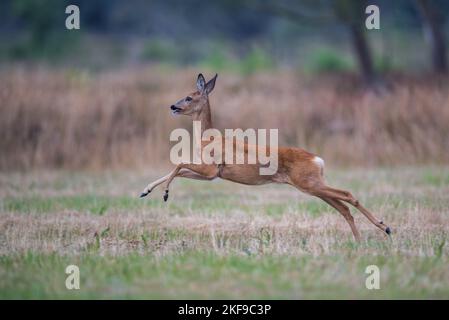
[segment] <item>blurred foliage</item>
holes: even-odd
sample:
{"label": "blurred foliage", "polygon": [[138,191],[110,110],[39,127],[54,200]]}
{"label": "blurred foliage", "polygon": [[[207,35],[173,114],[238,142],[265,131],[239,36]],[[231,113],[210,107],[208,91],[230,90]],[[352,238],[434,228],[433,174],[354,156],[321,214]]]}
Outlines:
{"label": "blurred foliage", "polygon": [[390,57],[386,56],[375,56],[375,58],[374,62],[377,70],[378,70],[382,73],[387,73],[389,72],[401,70],[400,66],[394,63],[394,62]]}
{"label": "blurred foliage", "polygon": [[152,39],[151,41],[147,41],[144,45],[142,52],[142,58],[149,61],[168,62],[174,62],[177,57],[176,51],[177,53],[176,47],[174,44],[168,41],[159,39]]}
{"label": "blurred foliage", "polygon": [[274,65],[274,63],[268,54],[262,49],[258,47],[256,47],[241,61],[240,66],[241,71],[245,74],[251,74],[257,71],[271,69]]}
{"label": "blurred foliage", "polygon": [[200,65],[213,70],[222,71],[231,68],[235,65],[235,61],[231,57],[227,55],[224,45],[219,46],[215,45],[204,59],[200,63]]}
{"label": "blurred foliage", "polygon": [[[219,70],[233,70],[246,74],[269,69],[279,65],[297,65],[299,55],[301,68],[317,72],[335,72],[353,70],[356,66],[355,57],[345,54],[353,49],[347,26],[356,23],[363,23],[365,0],[281,0],[275,1],[253,0],[225,0],[215,1],[193,0],[132,0],[128,1],[112,0],[1,0],[0,8],[0,64],[12,61],[39,61],[79,64],[93,68],[117,66],[121,63],[159,63],[174,65],[202,65]],[[420,68],[416,61],[427,63],[426,59],[416,59],[417,51],[424,57],[428,55],[427,50],[419,50],[427,45],[423,36],[423,22],[416,1],[402,0],[374,0],[369,3],[381,6],[381,27],[382,37],[392,39],[397,33],[406,36],[410,34],[418,41],[413,49],[409,44],[402,47],[396,45],[394,51],[389,47],[371,47],[375,68],[380,71],[392,70],[397,59],[413,68]],[[70,31],[65,28],[65,7],[70,4],[79,5],[81,13],[81,30]],[[449,7],[449,1],[429,0],[438,11],[438,17],[442,22],[441,26],[447,29],[446,18]],[[364,33],[369,42],[377,31]],[[315,50],[312,57],[308,54],[311,49]],[[386,60],[385,52],[391,56]]]}
{"label": "blurred foliage", "polygon": [[223,48],[214,48],[208,56],[200,62],[200,65],[209,69],[219,71],[231,71],[238,72],[244,75],[249,75],[259,71],[270,70],[276,65],[268,53],[264,49],[254,46],[247,54],[240,58],[233,57]]}
{"label": "blurred foliage", "polygon": [[[19,37],[12,39],[8,54],[9,58],[14,59],[34,59],[38,58],[53,59],[69,53],[76,43],[78,38],[76,33],[70,33],[62,32],[62,28],[64,27],[65,15],[61,14],[65,12],[64,1],[52,0],[38,0],[34,1],[22,0],[17,0],[9,3],[10,14],[17,19],[17,24],[22,28],[28,31],[23,34],[18,32]],[[59,24],[61,31],[54,27]]]}
{"label": "blurred foliage", "polygon": [[313,72],[319,73],[334,72],[342,72],[347,71],[354,70],[354,65],[350,59],[342,53],[331,48],[320,48],[312,53],[307,64],[308,71]]}

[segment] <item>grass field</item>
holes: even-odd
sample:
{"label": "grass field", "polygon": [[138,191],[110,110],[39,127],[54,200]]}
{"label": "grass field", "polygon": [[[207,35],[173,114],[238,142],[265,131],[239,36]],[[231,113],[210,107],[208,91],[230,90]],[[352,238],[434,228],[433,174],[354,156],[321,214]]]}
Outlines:
{"label": "grass field", "polygon": [[[179,179],[173,182],[169,202],[162,202],[162,190],[157,190],[144,200],[137,197],[144,186],[154,178],[165,173],[107,172],[102,173],[57,171],[0,174],[0,299],[19,298],[238,298],[449,298],[449,247],[447,243],[449,227],[449,167],[435,167],[427,166],[396,169],[366,169],[343,170],[329,169],[325,175],[329,184],[351,190],[365,205],[392,227],[393,233],[391,241],[360,214],[352,210],[363,239],[359,244],[354,242],[349,227],[341,216],[327,205],[288,186],[275,185],[248,187],[221,181],[205,182]],[[80,267],[81,290],[65,289],[65,269],[70,263]],[[365,268],[372,263],[380,267],[380,290],[365,289]]]}

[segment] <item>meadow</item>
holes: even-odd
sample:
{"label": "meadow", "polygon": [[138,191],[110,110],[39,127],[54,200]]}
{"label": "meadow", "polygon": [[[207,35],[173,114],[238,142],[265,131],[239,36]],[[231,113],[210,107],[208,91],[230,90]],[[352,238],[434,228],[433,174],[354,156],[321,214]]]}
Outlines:
{"label": "meadow", "polygon": [[[0,298],[58,299],[105,298],[299,298],[303,299],[322,298],[449,298],[449,249],[447,243],[449,224],[449,92],[445,78],[388,75],[392,89],[380,95],[368,90],[351,74],[309,76],[292,70],[278,69],[245,75],[229,72],[219,73],[216,87],[210,98],[215,128],[279,128],[279,145],[299,146],[317,154],[326,161],[325,177],[330,185],[349,190],[369,209],[393,229],[391,239],[371,225],[364,216],[352,209],[363,240],[356,244],[345,220],[333,209],[320,200],[307,196],[288,186],[276,185],[249,187],[218,180],[210,182],[176,179],[171,188],[169,202],[163,202],[161,189],[151,193],[149,198],[138,199],[140,192],[151,181],[169,172],[169,133],[176,128],[191,128],[190,118],[171,116],[169,105],[194,90],[198,69],[155,66],[100,72],[69,68],[57,69],[11,65],[0,70],[0,294]],[[65,269],[70,263],[80,267],[81,290],[67,290]],[[367,290],[365,267],[373,264],[381,268],[380,290]],[[204,70],[206,77],[213,75],[212,71]]]}
{"label": "meadow", "polygon": [[[352,190],[364,204],[390,225],[393,231],[391,239],[371,225],[364,216],[352,210],[362,235],[362,243],[356,243],[345,220],[333,209],[317,199],[300,193],[291,187],[279,185],[249,187],[220,180],[209,182],[176,179],[172,186],[171,197],[167,203],[162,201],[163,190],[154,191],[148,198],[138,199],[142,186],[165,172],[112,170],[93,171],[44,170],[0,173],[0,298],[55,299],[108,298],[226,298],[313,299],[357,298],[368,299],[395,298],[449,298],[449,249],[447,242],[449,227],[449,168],[445,166],[402,166],[397,168],[346,169],[328,168],[326,178],[330,184]],[[80,290],[66,290],[65,285],[65,269],[70,263],[80,267]],[[365,268],[373,263],[380,268],[380,290],[367,290]]]}
{"label": "meadow", "polygon": [[[1,0],[0,13],[0,299],[422,299],[449,299],[449,84],[448,40],[449,1],[373,1],[379,10],[379,28],[370,29],[372,4],[358,0],[308,1],[219,0],[215,1],[177,0],[125,1]],[[170,133],[179,128],[192,129],[192,118],[172,114],[170,106],[195,91],[199,72],[208,80],[218,73],[217,83],[210,97],[213,127],[223,133],[225,129],[278,129],[279,145],[303,148],[324,159],[326,184],[349,191],[370,211],[392,229],[391,237],[379,230],[359,212],[350,207],[362,239],[357,243],[344,217],[326,203],[286,185],[245,186],[218,179],[208,182],[177,178],[171,183],[169,202],[163,202],[163,185],[144,198],[138,198],[149,183],[169,173],[175,167],[170,161]],[[66,266],[78,265],[80,273],[80,290],[66,289]],[[366,268],[374,265],[380,269],[380,289],[368,290]],[[67,5],[79,5],[80,30],[68,28]]]}

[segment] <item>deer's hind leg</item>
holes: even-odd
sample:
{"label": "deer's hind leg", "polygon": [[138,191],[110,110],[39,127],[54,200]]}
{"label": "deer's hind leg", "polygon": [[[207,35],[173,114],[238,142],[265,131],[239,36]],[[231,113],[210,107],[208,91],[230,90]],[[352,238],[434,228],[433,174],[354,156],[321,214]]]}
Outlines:
{"label": "deer's hind leg", "polygon": [[344,201],[349,203],[359,210],[362,214],[366,216],[368,220],[381,230],[385,232],[386,234],[391,235],[391,229],[380,220],[374,217],[374,215],[363,206],[360,203],[350,192],[343,190],[330,187],[324,184],[320,184],[315,187],[312,191],[314,195],[321,197],[325,197],[337,200]]}
{"label": "deer's hind leg", "polygon": [[[360,234],[357,228],[353,217],[348,207],[343,202],[336,198],[334,194],[323,194],[322,189],[325,185],[323,177],[323,164],[320,162],[314,162],[315,166],[304,166],[302,170],[292,170],[289,174],[289,179],[288,183],[294,186],[301,191],[319,198],[326,202],[343,216],[349,225],[356,241],[360,241]],[[304,168],[308,168],[308,171],[304,171]]]}
{"label": "deer's hind leg", "polygon": [[350,212],[349,208],[345,204],[338,200],[330,198],[322,197],[320,197],[320,198],[338,211],[345,219],[348,223],[350,227],[356,241],[360,241],[360,235],[355,224],[354,219]]}
{"label": "deer's hind leg", "polygon": [[[391,229],[381,221],[375,218],[372,213],[365,208],[360,203],[350,192],[343,190],[330,187],[325,184],[323,177],[323,166],[314,161],[313,160],[312,165],[302,166],[303,167],[298,166],[289,172],[290,183],[302,191],[314,196],[321,198],[333,206],[336,204],[341,209],[339,210],[346,219],[347,213],[343,214],[340,210],[347,211],[341,205],[346,202],[352,205],[368,218],[368,220],[385,233],[389,235],[391,234]],[[332,204],[327,201],[331,200]]]}

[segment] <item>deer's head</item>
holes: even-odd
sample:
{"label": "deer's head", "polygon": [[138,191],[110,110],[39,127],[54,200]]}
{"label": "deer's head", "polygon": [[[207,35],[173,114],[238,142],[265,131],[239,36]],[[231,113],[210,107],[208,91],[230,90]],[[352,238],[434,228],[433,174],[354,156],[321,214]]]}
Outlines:
{"label": "deer's head", "polygon": [[217,76],[217,74],[210,80],[206,83],[204,76],[202,74],[198,74],[196,85],[198,90],[189,94],[185,97],[179,100],[174,104],[170,106],[170,108],[174,114],[179,114],[188,115],[192,116],[196,114],[200,114],[203,110],[203,109],[208,107],[208,96],[214,88]]}

